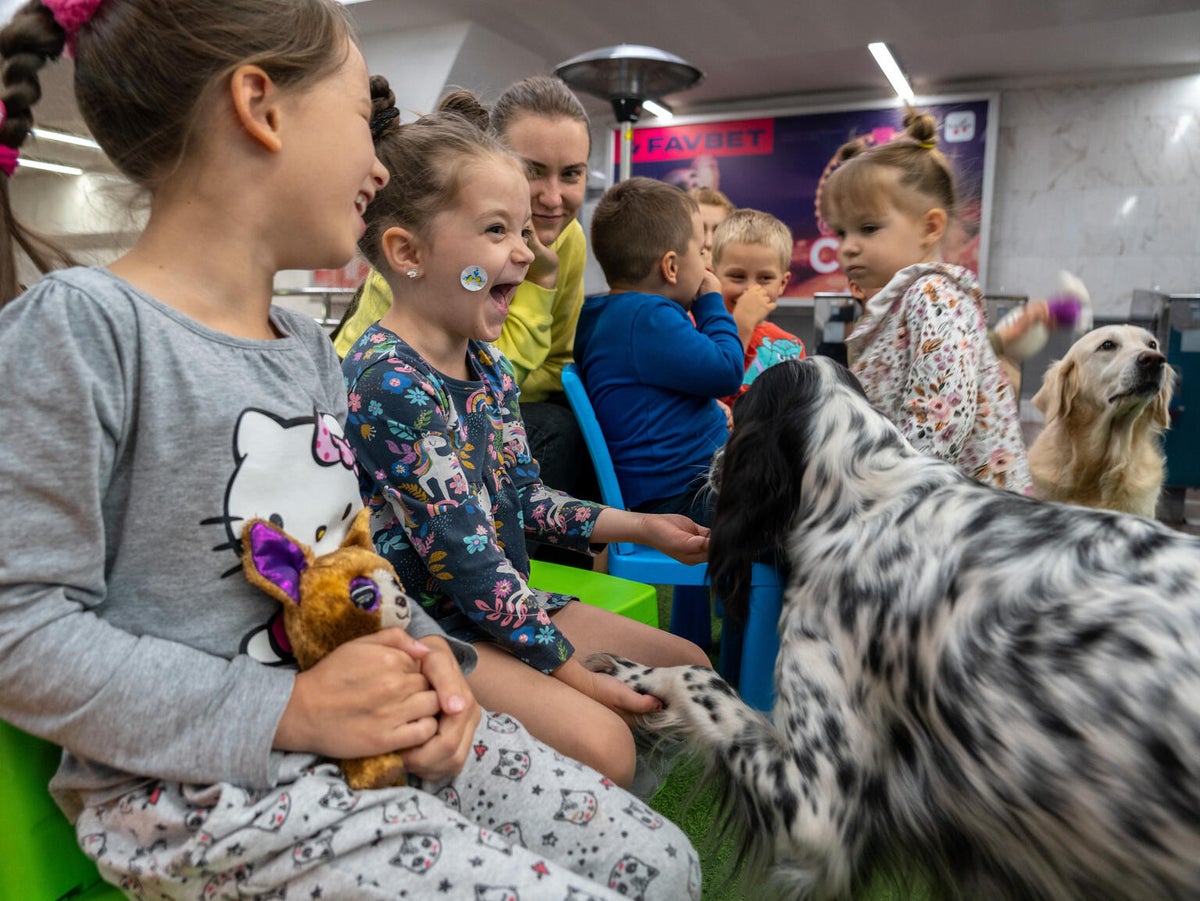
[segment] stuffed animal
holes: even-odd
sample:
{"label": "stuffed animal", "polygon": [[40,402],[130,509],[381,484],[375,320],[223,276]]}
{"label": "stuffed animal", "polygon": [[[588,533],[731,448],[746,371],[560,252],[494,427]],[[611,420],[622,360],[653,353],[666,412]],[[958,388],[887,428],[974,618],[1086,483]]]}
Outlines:
{"label": "stuffed animal", "polygon": [[1071,273],[1064,271],[1059,276],[1059,291],[1049,297],[1016,307],[998,322],[992,332],[994,348],[1018,396],[1020,389],[1020,370],[1022,362],[1039,352],[1046,345],[1051,329],[1073,329],[1078,336],[1092,328],[1092,315],[1089,294],[1083,282]]}
{"label": "stuffed animal", "polygon": [[[257,518],[247,520],[242,531],[243,565],[246,578],[282,604],[285,633],[301,669],[308,669],[337,647],[350,640],[394,625],[406,629],[411,616],[408,598],[391,564],[373,550],[367,508],[363,508],[356,516],[340,548],[315,558],[311,549],[268,521]],[[339,761],[349,785],[357,790],[405,784],[401,754],[394,752],[371,757]]]}

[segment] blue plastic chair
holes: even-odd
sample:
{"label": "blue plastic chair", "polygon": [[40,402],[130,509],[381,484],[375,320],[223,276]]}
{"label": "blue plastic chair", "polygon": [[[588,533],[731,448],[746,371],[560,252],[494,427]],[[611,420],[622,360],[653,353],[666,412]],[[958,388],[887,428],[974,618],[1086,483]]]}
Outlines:
{"label": "blue plastic chair", "polygon": [[[720,670],[728,680],[736,672],[740,694],[747,703],[759,710],[770,710],[774,700],[774,665],[779,648],[778,627],[783,582],[781,574],[770,565],[754,564],[749,611],[744,629],[736,629],[726,620],[722,632]],[[612,575],[646,583],[674,586],[670,631],[706,648],[712,642],[706,564],[686,565],[651,547],[622,541],[608,546],[608,570]],[[608,446],[575,363],[568,363],[562,371],[562,386],[584,437],[597,476],[604,504],[626,510]]]}

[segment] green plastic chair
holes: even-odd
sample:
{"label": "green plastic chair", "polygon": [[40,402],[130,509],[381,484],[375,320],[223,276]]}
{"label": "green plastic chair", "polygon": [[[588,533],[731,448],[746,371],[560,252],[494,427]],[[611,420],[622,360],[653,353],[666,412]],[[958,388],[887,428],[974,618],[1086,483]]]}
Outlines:
{"label": "green plastic chair", "polygon": [[0,721],[0,901],[54,901],[65,897],[75,901],[104,901],[126,897],[118,888],[102,881],[94,864],[79,848],[74,829],[51,798],[47,786],[62,757],[60,748]]}
{"label": "green plastic chair", "polygon": [[587,603],[603,608],[657,628],[658,624],[657,592],[652,585],[589,570],[538,560],[532,560],[529,584],[538,589],[575,596]]}

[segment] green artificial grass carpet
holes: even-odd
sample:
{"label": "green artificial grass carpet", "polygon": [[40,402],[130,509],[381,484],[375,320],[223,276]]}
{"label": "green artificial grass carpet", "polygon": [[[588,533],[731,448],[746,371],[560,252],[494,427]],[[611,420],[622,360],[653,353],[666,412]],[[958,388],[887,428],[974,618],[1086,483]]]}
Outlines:
{"label": "green artificial grass carpet", "polygon": [[[683,829],[700,855],[703,877],[702,901],[742,901],[755,892],[754,887],[745,884],[738,873],[738,861],[735,856],[735,841],[731,838],[718,842],[714,837],[717,803],[715,791],[711,786],[697,787],[703,773],[703,764],[695,756],[682,756],[649,805]],[[916,889],[905,891],[894,888],[887,879],[881,878],[859,896],[858,901],[932,901],[927,891]]]}
{"label": "green artificial grass carpet", "polygon": [[[683,829],[700,855],[703,878],[702,901],[744,901],[755,888],[744,885],[737,871],[739,862],[735,857],[735,842],[731,839],[717,841],[714,837],[718,799],[712,786],[698,787],[703,773],[703,765],[697,757],[685,754],[681,756],[650,802],[650,806]],[[905,891],[894,888],[887,879],[879,879],[858,897],[857,901],[931,901],[929,893],[921,888]],[[670,621],[671,587],[657,586],[660,624],[663,629]],[[719,621],[714,617],[712,656],[714,660],[719,643]]]}

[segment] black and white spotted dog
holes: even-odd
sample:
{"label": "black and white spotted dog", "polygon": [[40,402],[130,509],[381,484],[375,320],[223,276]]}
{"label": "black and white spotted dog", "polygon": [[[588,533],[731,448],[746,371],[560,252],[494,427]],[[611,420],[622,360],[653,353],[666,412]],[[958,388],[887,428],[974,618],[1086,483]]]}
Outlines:
{"label": "black and white spotted dog", "polygon": [[942,461],[920,455],[866,400],[853,376],[827,358],[772,366],[737,405],[734,431],[713,473],[719,492],[712,534],[710,572],[720,595],[733,612],[746,603],[751,564],[766,547],[781,547],[789,573],[781,618],[773,722],[745,705],[719,677],[702,668],[647,668],[607,655],[592,664],[663,700],[666,708],[643,719],[647,728],[682,735],[706,751],[725,793],[727,824],[790,898],[847,898],[881,869],[923,873],[932,883],[934,899],[1200,899],[1200,542],[1143,518],[1035,501],[976,483]]}

